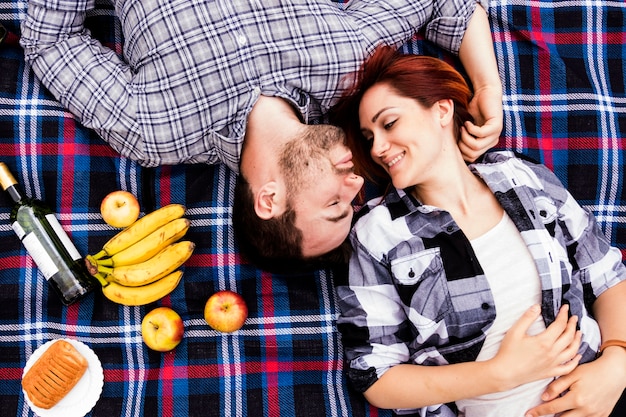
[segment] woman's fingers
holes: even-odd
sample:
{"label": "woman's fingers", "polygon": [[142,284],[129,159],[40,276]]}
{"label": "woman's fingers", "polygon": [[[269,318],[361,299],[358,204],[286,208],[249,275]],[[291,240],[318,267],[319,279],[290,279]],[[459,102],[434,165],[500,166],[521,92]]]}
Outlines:
{"label": "woman's fingers", "polygon": [[540,305],[533,305],[523,313],[521,317],[514,323],[507,333],[517,337],[525,335],[532,324],[538,317],[541,311]]}
{"label": "woman's fingers", "polygon": [[501,129],[499,129],[497,125],[486,124],[482,126],[477,126],[469,122],[467,122],[461,129],[461,139],[458,143],[459,148],[464,158],[468,162],[473,162],[490,149],[497,145]]}
{"label": "woman's fingers", "polygon": [[568,304],[562,306],[554,321],[547,327],[545,331],[533,337],[540,339],[542,344],[546,347],[546,353],[551,353],[554,357],[554,366],[555,372],[559,375],[564,375],[574,370],[582,357],[577,354],[581,343],[582,333],[576,329],[578,319],[576,315],[568,318],[569,310]]}
{"label": "woman's fingers", "polygon": [[547,327],[545,331],[537,336],[540,337],[546,337],[549,343],[553,343],[555,348],[560,350],[567,349],[577,351],[580,343],[580,335],[577,336],[576,328],[578,320],[577,316],[568,317],[569,313],[569,305],[565,304],[560,309],[554,321]]}

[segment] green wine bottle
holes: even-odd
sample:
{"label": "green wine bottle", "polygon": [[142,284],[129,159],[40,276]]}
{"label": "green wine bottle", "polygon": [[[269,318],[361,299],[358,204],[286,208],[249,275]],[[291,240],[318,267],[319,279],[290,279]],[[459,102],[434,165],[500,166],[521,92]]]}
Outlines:
{"label": "green wine bottle", "polygon": [[0,185],[11,197],[15,203],[10,215],[12,228],[20,239],[42,274],[65,305],[70,305],[99,286],[98,282],[87,270],[82,257],[66,233],[62,228],[55,215],[42,201],[30,198],[24,195],[5,163],[0,162]]}

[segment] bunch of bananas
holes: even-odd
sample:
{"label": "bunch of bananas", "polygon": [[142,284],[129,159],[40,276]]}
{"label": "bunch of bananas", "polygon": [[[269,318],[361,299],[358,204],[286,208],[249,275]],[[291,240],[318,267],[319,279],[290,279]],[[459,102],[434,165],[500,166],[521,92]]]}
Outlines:
{"label": "bunch of bananas", "polygon": [[192,241],[179,241],[186,233],[190,225],[189,219],[183,218],[185,207],[178,204],[170,204],[145,215],[110,239],[97,254],[86,256],[85,262],[90,273],[98,279],[102,285],[103,294],[110,300],[117,303],[131,306],[144,305],[158,300],[174,290],[182,277],[182,271],[177,269],[192,255],[195,245]]}

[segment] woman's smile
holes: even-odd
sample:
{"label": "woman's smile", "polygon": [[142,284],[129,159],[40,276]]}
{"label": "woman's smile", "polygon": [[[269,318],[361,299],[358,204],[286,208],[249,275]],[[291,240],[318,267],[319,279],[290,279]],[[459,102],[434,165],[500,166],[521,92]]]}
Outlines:
{"label": "woman's smile", "polygon": [[405,151],[402,152],[391,159],[390,161],[386,162],[386,165],[390,168],[394,166],[396,164],[401,160],[403,159],[406,153]]}

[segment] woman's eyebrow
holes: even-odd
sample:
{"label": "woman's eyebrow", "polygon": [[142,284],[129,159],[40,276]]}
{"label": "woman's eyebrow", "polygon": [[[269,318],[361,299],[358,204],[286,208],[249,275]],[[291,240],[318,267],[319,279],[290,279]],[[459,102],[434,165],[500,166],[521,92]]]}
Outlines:
{"label": "woman's eyebrow", "polygon": [[376,121],[384,111],[394,108],[392,107],[385,107],[377,112],[371,119],[372,123],[375,123]]}

